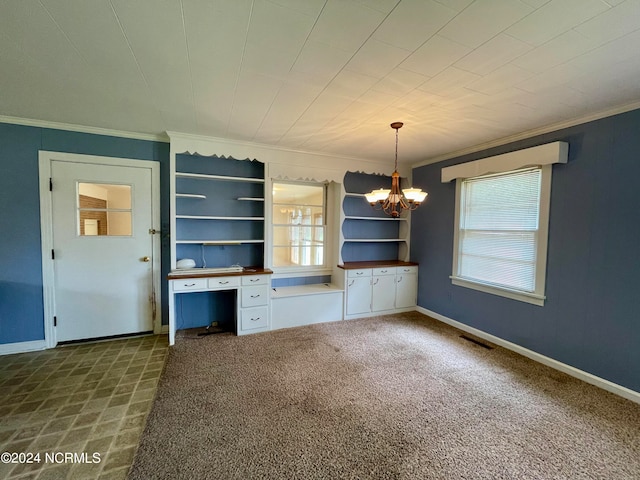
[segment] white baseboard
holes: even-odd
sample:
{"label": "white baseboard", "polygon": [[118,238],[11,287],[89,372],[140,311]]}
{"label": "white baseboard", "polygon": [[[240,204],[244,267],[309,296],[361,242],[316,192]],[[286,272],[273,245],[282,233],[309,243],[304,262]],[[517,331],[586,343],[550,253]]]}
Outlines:
{"label": "white baseboard", "polygon": [[515,352],[533,360],[608,391],[639,404],[640,404],[640,393],[604,379],[528,349],[457,321],[427,309],[417,306],[417,311],[442,322]]}
{"label": "white baseboard", "polygon": [[5,355],[35,351],[42,350],[46,349],[46,340],[40,340],[36,341],[19,342],[6,344],[0,344],[0,355]]}

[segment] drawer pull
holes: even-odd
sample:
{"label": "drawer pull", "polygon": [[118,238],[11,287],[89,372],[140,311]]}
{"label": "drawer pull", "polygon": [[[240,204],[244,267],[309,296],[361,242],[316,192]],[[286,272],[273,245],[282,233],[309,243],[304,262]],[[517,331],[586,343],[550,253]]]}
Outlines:
{"label": "drawer pull", "polygon": [[260,320],[261,318],[262,317],[259,317],[255,318],[250,318],[250,320],[255,322],[256,321]]}
{"label": "drawer pull", "polygon": [[386,273],[389,271],[387,270],[381,270],[381,273]]}
{"label": "drawer pull", "polygon": [[358,275],[362,275],[364,273],[362,272],[355,272],[357,276]]}
{"label": "drawer pull", "polygon": [[260,294],[256,294],[258,295],[250,295],[251,298],[256,298],[260,297]]}
{"label": "drawer pull", "polygon": [[191,287],[196,285],[196,283],[192,283],[188,284],[183,284],[184,287]]}
{"label": "drawer pull", "polygon": [[229,281],[220,281],[218,282],[220,285],[224,285],[229,283]]}
{"label": "drawer pull", "polygon": [[260,280],[261,279],[249,279],[250,282],[256,282]]}

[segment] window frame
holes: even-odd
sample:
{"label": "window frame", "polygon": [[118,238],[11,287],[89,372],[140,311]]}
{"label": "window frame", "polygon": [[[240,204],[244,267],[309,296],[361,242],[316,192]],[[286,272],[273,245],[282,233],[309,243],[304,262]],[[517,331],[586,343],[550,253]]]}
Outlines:
{"label": "window frame", "polygon": [[329,182],[302,181],[271,179],[270,186],[270,196],[269,209],[272,210],[275,203],[273,193],[274,186],[280,184],[323,187],[323,202],[322,206],[323,222],[321,225],[317,225],[312,221],[309,227],[321,226],[323,229],[323,265],[301,265],[275,266],[275,249],[282,247],[276,246],[275,239],[275,227],[282,227],[286,224],[275,224],[273,216],[273,212],[269,211],[270,236],[271,241],[269,247],[270,268],[272,269],[276,278],[298,277],[323,275],[330,271],[329,262],[330,247],[329,242],[331,225],[329,217],[330,216],[329,205]]}
{"label": "window frame", "polygon": [[[478,179],[489,175],[480,175],[472,177],[456,179],[454,236],[453,245],[453,259],[451,280],[453,285],[464,287],[544,307],[545,298],[547,257],[548,249],[549,214],[550,209],[552,164],[537,166],[541,172],[541,181],[535,269],[535,292],[529,292],[486,283],[458,276],[460,243],[460,227],[463,184],[464,180]],[[503,175],[519,172],[526,168],[517,168],[499,173]]]}

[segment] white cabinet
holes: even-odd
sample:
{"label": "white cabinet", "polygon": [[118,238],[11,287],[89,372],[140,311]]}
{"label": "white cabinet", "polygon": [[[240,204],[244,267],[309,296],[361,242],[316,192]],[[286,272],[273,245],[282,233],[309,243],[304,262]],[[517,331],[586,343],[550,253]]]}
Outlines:
{"label": "white cabinet", "polygon": [[415,307],[417,303],[417,267],[398,267],[395,278],[395,309],[401,309]]}
{"label": "white cabinet", "polygon": [[[355,318],[367,316],[376,313],[390,313],[403,310],[410,310],[416,307],[417,291],[417,265],[405,264],[398,266],[394,264],[369,268],[353,269],[360,262],[353,262],[343,265],[345,269],[345,318]],[[374,262],[362,262],[370,264]]]}
{"label": "white cabinet", "polygon": [[350,270],[346,272],[347,279],[346,286],[346,315],[354,315],[371,312],[372,291],[372,273],[371,269],[365,269],[361,270]]}
{"label": "white cabinet", "polygon": [[377,312],[395,309],[396,286],[395,285],[395,268],[391,267],[385,268],[373,268],[372,287],[372,295],[371,312]]}

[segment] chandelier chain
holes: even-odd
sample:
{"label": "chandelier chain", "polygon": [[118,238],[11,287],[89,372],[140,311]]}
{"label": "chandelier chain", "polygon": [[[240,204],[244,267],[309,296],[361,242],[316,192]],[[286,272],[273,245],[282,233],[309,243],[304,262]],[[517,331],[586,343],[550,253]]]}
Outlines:
{"label": "chandelier chain", "polygon": [[396,135],[395,150],[395,163],[394,170],[397,171],[398,155],[398,128],[396,128],[395,131]]}

